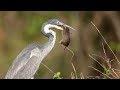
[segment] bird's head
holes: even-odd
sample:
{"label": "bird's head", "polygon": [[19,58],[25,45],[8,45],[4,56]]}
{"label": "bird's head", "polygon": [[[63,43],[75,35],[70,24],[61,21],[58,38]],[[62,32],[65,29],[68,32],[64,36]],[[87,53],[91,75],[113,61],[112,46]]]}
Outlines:
{"label": "bird's head", "polygon": [[49,37],[49,35],[55,33],[50,29],[56,28],[54,29],[63,30],[66,28],[68,28],[70,30],[75,30],[73,28],[61,22],[57,19],[51,19],[49,20],[42,25],[42,30],[41,28],[42,33],[46,36]]}
{"label": "bird's head", "polygon": [[64,30],[64,28],[69,28],[71,30],[75,30],[75,29],[63,23],[57,19],[51,19],[47,21],[47,24],[50,24],[51,28],[55,28],[60,30]]}

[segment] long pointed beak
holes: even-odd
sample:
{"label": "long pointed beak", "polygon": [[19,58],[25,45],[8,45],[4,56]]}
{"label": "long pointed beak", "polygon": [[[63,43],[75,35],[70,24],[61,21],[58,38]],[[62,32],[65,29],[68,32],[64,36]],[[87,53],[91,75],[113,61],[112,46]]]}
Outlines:
{"label": "long pointed beak", "polygon": [[65,28],[69,28],[71,30],[75,30],[75,29],[63,23],[59,25],[57,25],[63,28],[64,27]]}
{"label": "long pointed beak", "polygon": [[63,24],[63,26],[68,28],[72,30],[76,30],[75,29],[65,24]]}

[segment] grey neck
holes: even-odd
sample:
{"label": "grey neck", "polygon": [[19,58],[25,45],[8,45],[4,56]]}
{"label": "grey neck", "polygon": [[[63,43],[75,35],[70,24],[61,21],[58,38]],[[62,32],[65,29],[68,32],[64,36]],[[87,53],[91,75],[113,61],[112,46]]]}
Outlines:
{"label": "grey neck", "polygon": [[[41,30],[43,34],[47,37],[48,37],[48,42],[45,44],[44,44],[42,48],[43,48],[46,53],[46,55],[51,51],[55,44],[56,38],[56,33],[55,32],[51,30],[51,32],[47,33],[46,34],[43,27],[42,30]],[[49,30],[49,29],[48,28],[48,30]]]}

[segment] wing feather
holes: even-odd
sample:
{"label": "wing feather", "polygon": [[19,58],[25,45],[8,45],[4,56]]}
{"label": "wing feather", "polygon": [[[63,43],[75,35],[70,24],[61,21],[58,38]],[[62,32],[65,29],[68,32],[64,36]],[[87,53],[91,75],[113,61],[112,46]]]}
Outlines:
{"label": "wing feather", "polygon": [[[9,78],[9,79],[16,78],[28,78],[28,79],[33,77],[33,76],[37,70],[39,66],[39,63],[42,61],[38,59],[41,59],[39,58],[41,54],[40,55],[41,52],[36,44],[32,44],[30,45],[24,49],[22,51],[16,58],[11,66],[8,71],[5,77],[6,79]],[[36,65],[33,65],[34,64]]]}

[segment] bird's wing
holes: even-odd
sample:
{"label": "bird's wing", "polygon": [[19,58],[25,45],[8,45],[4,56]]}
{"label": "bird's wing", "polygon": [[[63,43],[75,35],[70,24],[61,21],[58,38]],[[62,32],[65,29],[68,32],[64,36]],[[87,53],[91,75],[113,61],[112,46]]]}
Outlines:
{"label": "bird's wing", "polygon": [[39,58],[35,56],[32,56],[26,64],[27,65],[25,65],[19,69],[19,71],[14,75],[13,80],[14,78],[17,79],[32,79],[30,78],[34,77],[35,74],[39,67],[38,63],[35,61],[40,59]]}
{"label": "bird's wing", "polygon": [[39,66],[39,64],[41,61],[39,57],[42,55],[40,54],[41,52],[36,44],[30,44],[29,46],[22,50],[22,52],[18,55],[9,69],[5,77],[6,78],[12,78],[10,79],[15,78],[32,78],[36,71]]}

